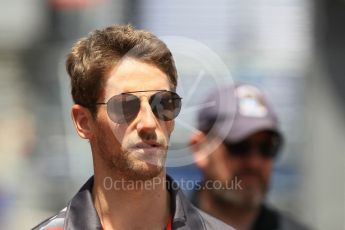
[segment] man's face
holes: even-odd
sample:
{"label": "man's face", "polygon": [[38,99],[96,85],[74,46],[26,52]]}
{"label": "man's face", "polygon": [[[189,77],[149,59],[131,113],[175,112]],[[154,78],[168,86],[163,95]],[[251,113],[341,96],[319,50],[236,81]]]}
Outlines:
{"label": "man's face", "polygon": [[[174,121],[163,121],[156,118],[151,109],[149,102],[150,97],[158,91],[151,91],[149,92],[141,92],[131,93],[140,98],[140,110],[136,117],[132,120],[123,124],[115,123],[108,117],[106,105],[99,105],[97,115],[94,121],[93,130],[93,137],[90,141],[92,147],[95,169],[101,170],[105,169],[117,177],[135,180],[144,180],[152,178],[160,174],[164,167],[166,157],[169,138],[174,126]],[[168,76],[155,66],[133,59],[127,58],[121,62],[111,70],[106,81],[103,93],[98,101],[101,102],[107,102],[112,96],[127,92],[155,90],[170,90]]]}
{"label": "man's face", "polygon": [[[229,190],[212,190],[213,194],[224,201],[246,208],[251,208],[256,207],[262,203],[269,186],[270,177],[273,165],[274,158],[271,156],[264,156],[260,151],[262,147],[267,147],[274,142],[274,135],[269,132],[261,131],[250,136],[240,143],[240,146],[228,147],[228,144],[221,144],[210,156],[207,172],[208,177],[213,180],[219,180],[231,186],[231,181],[241,181],[240,183],[241,189],[233,187]],[[252,146],[245,151],[244,145]]]}

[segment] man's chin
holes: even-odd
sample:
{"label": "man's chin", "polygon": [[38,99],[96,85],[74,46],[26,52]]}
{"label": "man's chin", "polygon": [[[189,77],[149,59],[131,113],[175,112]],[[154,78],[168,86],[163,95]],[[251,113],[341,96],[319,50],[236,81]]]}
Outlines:
{"label": "man's chin", "polygon": [[144,161],[136,160],[136,162],[133,162],[132,166],[128,171],[128,173],[126,173],[126,179],[131,180],[143,180],[141,181],[149,180],[158,176],[163,172],[164,167],[163,165],[156,162],[153,164],[149,162]]}
{"label": "man's chin", "polygon": [[111,170],[114,174],[115,177],[120,177],[125,180],[129,180],[134,181],[140,180],[142,181],[151,179],[160,175],[164,168],[166,156],[166,151],[161,150],[152,152],[140,151],[135,151],[131,148],[130,151],[124,151],[122,155],[114,154],[113,156]]}
{"label": "man's chin", "polygon": [[262,191],[260,190],[253,190],[251,191],[244,191],[243,194],[239,194],[241,195],[241,198],[242,206],[250,209],[254,209],[259,207],[262,203],[264,199],[264,195]]}
{"label": "man's chin", "polygon": [[129,160],[132,162],[133,170],[137,171],[140,175],[140,173],[144,175],[151,175],[149,179],[159,175],[162,171],[164,167],[166,158],[166,153],[164,150],[160,149],[144,151],[141,149],[137,150],[139,151],[133,151],[130,156]]}
{"label": "man's chin", "polygon": [[161,168],[163,167],[165,163],[165,159],[163,159],[155,157],[139,157],[134,159],[133,160],[133,165],[138,167],[147,168],[154,168],[156,167]]}
{"label": "man's chin", "polygon": [[264,193],[260,187],[254,186],[250,188],[243,186],[243,189],[216,190],[212,190],[212,192],[216,199],[222,202],[229,204],[229,205],[238,207],[242,209],[254,209],[260,206],[262,203],[264,199]]}

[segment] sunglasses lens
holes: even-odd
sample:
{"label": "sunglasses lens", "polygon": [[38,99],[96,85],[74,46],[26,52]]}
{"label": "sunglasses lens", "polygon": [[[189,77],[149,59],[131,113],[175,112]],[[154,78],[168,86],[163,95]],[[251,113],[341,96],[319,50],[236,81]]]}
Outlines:
{"label": "sunglasses lens", "polygon": [[[114,96],[108,101],[107,105],[107,109],[108,115],[113,122],[121,124],[130,122],[136,117],[140,110],[140,99],[136,96],[132,94],[128,93]],[[176,118],[180,111],[181,107],[181,99],[176,93],[167,91],[163,91],[155,94],[151,96],[150,101],[151,108],[154,114],[157,118],[161,120],[168,121]]]}
{"label": "sunglasses lens", "polygon": [[277,144],[269,142],[265,142],[267,143],[263,143],[257,147],[263,157],[268,158],[273,158],[277,155],[278,151],[278,147],[279,147]]}
{"label": "sunglasses lens", "polygon": [[107,109],[108,115],[113,122],[121,124],[130,122],[132,120],[136,117],[140,109],[140,101],[138,97],[132,94],[120,94],[122,95],[117,95],[113,97],[108,101],[108,105]]}
{"label": "sunglasses lens", "polygon": [[234,144],[230,143],[224,143],[230,155],[237,157],[246,157],[250,155],[253,150],[255,150],[261,157],[266,158],[273,158],[277,155],[279,148],[279,141],[267,141],[256,144],[251,143],[248,141],[244,141],[237,143]]}
{"label": "sunglasses lens", "polygon": [[246,142],[242,142],[234,144],[226,143],[225,145],[229,153],[233,156],[247,156],[250,152],[250,145]]}
{"label": "sunglasses lens", "polygon": [[153,112],[157,118],[164,121],[168,121],[173,119],[177,117],[181,109],[181,98],[176,93],[167,91],[163,91],[155,94],[150,98],[150,104]]}

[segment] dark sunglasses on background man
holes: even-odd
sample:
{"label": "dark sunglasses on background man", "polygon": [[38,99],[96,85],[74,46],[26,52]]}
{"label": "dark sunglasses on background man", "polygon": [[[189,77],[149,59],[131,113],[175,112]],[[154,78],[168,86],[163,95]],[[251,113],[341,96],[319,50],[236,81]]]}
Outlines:
{"label": "dark sunglasses on background man", "polygon": [[276,135],[275,135],[271,137],[273,138],[267,138],[267,140],[262,141],[258,142],[254,142],[254,143],[248,140],[246,140],[236,143],[228,143],[224,142],[224,145],[228,151],[228,153],[232,156],[245,158],[252,154],[253,152],[254,151],[264,158],[274,158],[276,157],[278,153],[282,143],[281,138],[280,138]]}
{"label": "dark sunglasses on background man", "polygon": [[95,103],[98,105],[107,105],[107,113],[110,119],[114,122],[119,124],[128,123],[136,118],[140,110],[140,104],[141,102],[139,97],[133,94],[133,93],[157,91],[157,93],[151,95],[149,99],[149,103],[153,113],[158,120],[168,121],[172,120],[177,117],[181,109],[181,97],[176,93],[171,91],[165,90],[148,90],[144,91],[137,91],[122,93],[118,95],[113,96],[106,102]]}

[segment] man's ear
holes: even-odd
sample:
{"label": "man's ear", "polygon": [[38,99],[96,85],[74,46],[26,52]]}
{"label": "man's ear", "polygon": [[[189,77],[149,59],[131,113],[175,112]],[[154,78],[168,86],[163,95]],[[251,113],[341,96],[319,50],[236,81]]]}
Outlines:
{"label": "man's ear", "polygon": [[92,130],[92,126],[93,118],[91,112],[86,108],[80,105],[75,104],[72,106],[71,113],[72,119],[74,123],[77,132],[80,137],[86,139],[91,139],[93,133]]}
{"label": "man's ear", "polygon": [[209,162],[207,150],[205,148],[206,136],[203,132],[199,131],[197,131],[192,134],[189,145],[192,151],[194,157],[195,163],[197,166],[198,167],[202,170],[206,168]]}

